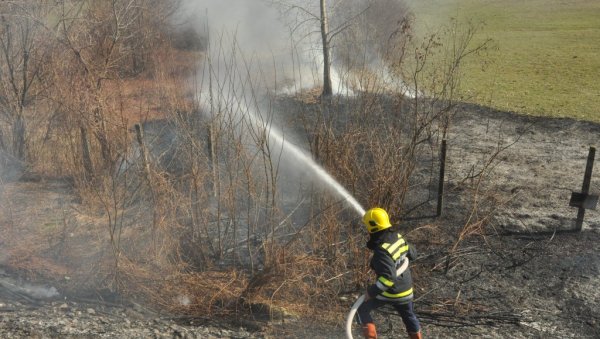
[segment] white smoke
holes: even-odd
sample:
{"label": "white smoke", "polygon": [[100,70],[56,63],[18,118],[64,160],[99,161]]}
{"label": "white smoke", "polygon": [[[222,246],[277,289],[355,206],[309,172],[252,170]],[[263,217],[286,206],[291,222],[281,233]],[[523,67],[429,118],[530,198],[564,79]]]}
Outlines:
{"label": "white smoke", "polygon": [[39,299],[47,299],[59,296],[60,295],[56,288],[52,286],[48,287],[38,285],[24,284],[21,287],[23,292],[32,297]]}
{"label": "white smoke", "polygon": [[[337,194],[360,214],[363,212],[362,208],[347,191],[319,166],[313,160],[309,154],[290,142],[292,133],[284,130],[281,126],[276,127],[271,124],[279,118],[265,107],[270,107],[268,102],[263,102],[264,94],[285,91],[294,92],[301,88],[314,87],[321,79],[321,66],[313,42],[309,38],[300,45],[290,37],[290,28],[280,20],[280,13],[259,0],[227,0],[223,1],[196,1],[186,3],[185,12],[189,14],[188,21],[193,21],[197,31],[210,37],[206,60],[202,72],[202,89],[198,96],[198,100],[205,108],[206,112],[228,112],[239,126],[246,126],[257,131],[264,130],[267,134],[272,159],[276,160],[277,172],[287,179],[279,181],[279,188],[310,179],[320,183],[319,187],[326,187]],[[213,90],[208,95],[209,80]],[[299,192],[298,188],[289,190]]]}
{"label": "white smoke", "polygon": [[201,36],[208,37],[213,51],[225,45],[230,50],[221,50],[220,52],[231,55],[220,55],[224,61],[229,57],[244,58],[245,61],[236,61],[248,64],[254,71],[261,74],[262,85],[271,91],[292,91],[294,87],[301,88],[315,86],[315,82],[319,82],[319,72],[321,68],[317,61],[311,59],[308,52],[314,53],[314,49],[309,45],[295,46],[290,34],[290,28],[281,19],[280,13],[274,8],[261,0],[188,0],[183,3],[180,19],[184,22],[192,25]]}
{"label": "white smoke", "polygon": [[20,294],[31,297],[35,299],[48,299],[60,296],[60,294],[56,288],[52,286],[48,286],[36,285],[25,282],[18,282],[8,277],[3,278],[0,274],[0,288],[2,288],[17,294]]}
{"label": "white smoke", "polygon": [[191,304],[191,300],[190,300],[189,296],[185,295],[180,295],[176,297],[176,302],[182,306],[188,306]]}
{"label": "white smoke", "polygon": [[183,3],[182,10],[183,21],[191,22],[200,33],[205,33],[208,28],[211,34],[217,35],[224,29],[237,32],[238,42],[243,50],[277,49],[282,47],[281,41],[285,41],[287,30],[278,19],[278,13],[271,7],[265,5],[263,1],[253,0],[188,0]]}
{"label": "white smoke", "polygon": [[[274,6],[272,1],[257,0],[188,0],[183,3],[178,20],[188,25],[192,25],[197,33],[204,37],[210,36],[210,42],[213,48],[215,44],[224,45],[235,45],[237,50],[242,52],[247,60],[251,60],[253,70],[260,72],[264,87],[273,92],[290,94],[322,85],[324,64],[318,18],[310,15],[319,15],[318,0],[310,3],[299,1],[296,8],[290,9],[294,2],[287,0],[287,6]],[[355,94],[349,86],[348,74],[335,60],[334,46],[332,46],[332,58],[331,79],[334,93],[345,95]],[[236,53],[231,49],[230,54]],[[288,8],[282,12],[282,8]]]}

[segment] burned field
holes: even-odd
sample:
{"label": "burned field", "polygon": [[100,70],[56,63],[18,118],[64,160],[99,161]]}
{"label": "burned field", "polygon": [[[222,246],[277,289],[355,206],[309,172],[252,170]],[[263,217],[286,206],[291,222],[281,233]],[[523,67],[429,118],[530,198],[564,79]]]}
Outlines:
{"label": "burned field", "polygon": [[[489,39],[478,42],[476,25],[452,20],[425,37],[415,34],[412,20],[418,20],[401,1],[354,2],[354,6],[333,6],[327,15],[322,0],[318,17],[297,6],[266,9],[261,2],[240,1],[239,12],[225,2],[203,2],[139,1],[104,1],[2,2],[0,99],[0,337],[342,337],[342,322],[351,304],[372,279],[365,244],[367,236],[360,220],[368,207],[383,206],[420,254],[413,262],[417,308],[427,337],[542,337],[592,337],[598,333],[598,250],[599,218],[594,208],[599,181],[590,164],[582,186],[588,151],[598,145],[599,125],[574,120],[534,118],[462,103],[461,82],[468,71],[467,57],[486,64],[494,47]],[[384,311],[378,314],[382,337],[398,337],[399,319]],[[439,182],[441,144],[446,145],[445,174]],[[330,32],[326,22],[342,24]],[[212,4],[213,13],[197,7]]]}
{"label": "burned field", "polygon": [[[436,337],[459,337],[465,334],[478,337],[561,338],[576,336],[593,338],[599,333],[600,297],[597,293],[600,268],[599,241],[600,219],[596,210],[586,210],[583,228],[579,233],[575,222],[578,210],[569,206],[571,193],[581,191],[589,148],[597,146],[600,127],[596,124],[566,119],[552,119],[528,117],[466,105],[457,115],[448,142],[448,157],[447,198],[443,217],[437,222],[440,232],[445,233],[455,227],[464,227],[460,234],[476,234],[446,253],[440,253],[435,246],[424,244],[421,272],[434,273],[422,278],[420,304],[425,323],[430,322],[429,335]],[[466,227],[468,219],[485,210],[491,212],[480,234],[476,224]],[[591,176],[590,190],[597,195],[600,185],[597,172]],[[438,239],[442,244],[444,236],[432,234],[429,239]],[[479,204],[486,207],[478,211],[472,207]]]}
{"label": "burned field", "polygon": [[[435,218],[435,180],[410,192],[406,205],[418,206],[402,217],[401,228],[419,250],[419,259],[414,262],[417,311],[424,325],[424,335],[428,337],[458,337],[463,336],[532,338],[595,337],[600,330],[600,217],[595,209],[586,211],[582,231],[574,232],[577,209],[569,206],[570,193],[580,191],[589,147],[594,146],[600,133],[600,125],[575,120],[533,118],[467,105],[460,108],[449,131],[443,215]],[[338,306],[339,328],[333,318],[325,325],[314,328],[303,327],[304,319],[295,315],[275,315],[270,322],[259,321],[236,325],[213,325],[209,319],[176,317],[155,311],[142,312],[126,300],[112,301],[107,311],[107,295],[87,295],[86,303],[71,298],[69,275],[65,271],[61,279],[40,280],[39,270],[61,270],[24,251],[19,253],[9,252],[8,237],[3,237],[0,246],[3,261],[1,305],[3,335],[49,337],[76,335],[124,337],[162,336],[213,337],[343,337],[342,320],[356,294],[345,294]],[[92,221],[83,213],[77,212],[78,201],[74,199],[65,183],[12,180],[2,184],[3,204],[2,215],[3,235],[31,225],[48,225],[48,215],[68,222],[66,231],[36,241],[54,242]],[[381,337],[396,337],[393,331],[403,331],[400,319],[384,311],[377,315],[381,323]],[[44,296],[13,287],[25,282],[46,291],[53,287],[58,295]],[[599,183],[597,171],[592,175],[590,191],[598,193]],[[426,178],[432,175],[433,170],[421,175]],[[61,253],[46,253],[49,258]],[[37,320],[43,312],[46,320]],[[94,321],[94,327],[90,330],[89,321]]]}

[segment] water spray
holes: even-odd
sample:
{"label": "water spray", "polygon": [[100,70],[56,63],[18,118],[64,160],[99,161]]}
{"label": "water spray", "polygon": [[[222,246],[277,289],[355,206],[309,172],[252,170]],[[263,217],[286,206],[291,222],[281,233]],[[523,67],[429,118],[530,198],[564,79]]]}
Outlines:
{"label": "water spray", "polygon": [[288,141],[284,138],[283,133],[273,126],[265,124],[251,109],[245,107],[246,116],[250,121],[254,125],[267,131],[269,138],[269,143],[275,148],[281,149],[281,151],[294,158],[299,160],[303,164],[323,183],[327,185],[333,192],[337,194],[358,213],[360,219],[365,213],[364,209],[356,199],[337,181],[323,168],[316,163],[313,158],[304,152],[298,147]]}
{"label": "water spray", "polygon": [[[304,164],[314,173],[317,175],[318,179],[329,186],[336,193],[341,196],[346,203],[347,203],[359,214],[360,218],[365,214],[365,210],[351,194],[322,167],[317,164],[313,159],[291,143],[285,140],[281,132],[276,129],[272,126],[268,127],[269,135],[277,144],[276,145],[281,147],[282,151],[287,151],[292,156],[300,160]],[[258,123],[258,119],[250,113],[249,116],[254,123]],[[263,128],[267,128],[267,126],[262,126]]]}

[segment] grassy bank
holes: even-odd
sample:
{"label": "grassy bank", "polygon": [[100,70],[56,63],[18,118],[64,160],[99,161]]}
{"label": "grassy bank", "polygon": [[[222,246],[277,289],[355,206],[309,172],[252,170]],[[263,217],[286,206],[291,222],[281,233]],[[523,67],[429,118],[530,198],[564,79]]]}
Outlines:
{"label": "grassy bank", "polygon": [[[423,0],[410,2],[417,18],[417,28],[419,32],[430,32],[453,17],[461,21],[483,22],[474,39],[475,43],[489,37],[495,41],[498,49],[490,52],[486,59],[470,59],[465,65],[466,74],[461,91],[469,100],[504,110],[518,111],[527,114],[562,117],[569,117],[600,122],[600,15],[600,2],[596,0],[534,0],[530,1],[512,0],[493,1],[489,0]],[[483,61],[487,65],[483,70]]]}

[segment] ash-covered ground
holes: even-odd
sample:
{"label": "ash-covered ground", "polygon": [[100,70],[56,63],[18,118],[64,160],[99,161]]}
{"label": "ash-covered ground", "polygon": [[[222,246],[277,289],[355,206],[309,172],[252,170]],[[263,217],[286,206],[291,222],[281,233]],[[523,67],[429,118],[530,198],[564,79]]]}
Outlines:
{"label": "ash-covered ground", "polygon": [[[600,125],[567,119],[551,119],[526,117],[465,104],[458,114],[450,130],[446,174],[446,193],[442,218],[434,218],[435,201],[431,201],[407,216],[402,227],[408,240],[414,240],[420,253],[413,265],[416,288],[416,308],[422,322],[424,338],[600,338],[600,214],[594,210],[587,210],[582,232],[573,232],[577,209],[569,206],[571,192],[581,190],[589,147],[600,145]],[[22,280],[0,271],[0,337],[33,338],[165,338],[178,337],[203,338],[344,338],[341,323],[346,314],[340,314],[340,327],[299,320],[274,321],[271,325],[233,326],[207,319],[178,319],[151,311],[131,302],[113,303],[65,298],[62,291]],[[35,188],[38,183],[16,182],[3,184],[3,201],[45,195],[44,209],[58,209],[69,200],[59,187]],[[384,310],[377,315],[381,338],[406,337],[400,319]],[[592,177],[591,193],[600,193],[600,169],[597,164]],[[465,238],[456,245],[456,236],[461,230],[465,232]],[[35,214],[28,213],[29,222],[35,222]],[[12,215],[18,217],[19,210],[11,210]],[[7,196],[18,191],[21,197]],[[348,298],[348,310],[354,300]]]}
{"label": "ash-covered ground", "polygon": [[[552,119],[523,116],[465,104],[455,118],[448,137],[444,209],[441,217],[435,219],[436,201],[432,199],[406,216],[402,227],[409,241],[413,240],[420,253],[412,268],[416,287],[416,308],[422,322],[424,338],[600,338],[600,213],[596,210],[586,210],[582,231],[576,231],[577,209],[569,206],[571,193],[581,191],[590,146],[597,148],[600,144],[600,125],[568,119]],[[406,337],[400,318],[386,309],[377,315],[380,338]],[[413,205],[434,195],[438,185],[434,180],[429,190],[412,192]],[[591,194],[600,194],[600,170],[597,159],[590,186]],[[328,338],[344,338],[342,327],[319,337]],[[314,337],[309,330],[304,332],[298,327],[296,337]],[[455,247],[457,236],[462,230],[467,236]],[[423,173],[421,181],[426,182],[431,173]]]}

